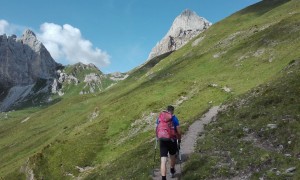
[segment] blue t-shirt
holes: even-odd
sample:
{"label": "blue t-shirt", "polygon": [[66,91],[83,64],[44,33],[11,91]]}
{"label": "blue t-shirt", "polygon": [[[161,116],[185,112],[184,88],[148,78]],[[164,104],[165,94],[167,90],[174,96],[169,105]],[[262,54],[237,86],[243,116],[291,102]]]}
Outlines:
{"label": "blue t-shirt", "polygon": [[178,118],[174,115],[173,114],[172,119],[175,129],[177,128],[178,125],[179,127],[179,122]]}

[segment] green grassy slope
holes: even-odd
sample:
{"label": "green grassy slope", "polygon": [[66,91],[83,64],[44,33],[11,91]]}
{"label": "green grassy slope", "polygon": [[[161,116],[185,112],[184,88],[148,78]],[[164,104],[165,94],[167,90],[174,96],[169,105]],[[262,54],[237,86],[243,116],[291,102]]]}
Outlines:
{"label": "green grassy slope", "polygon": [[[176,104],[176,111],[184,129],[211,106],[218,104],[244,93],[250,89],[269,80],[292,60],[300,56],[300,52],[296,51],[300,46],[299,11],[299,0],[279,2],[273,1],[264,1],[235,14],[214,25],[178,51],[174,52],[165,58],[144,69],[139,69],[132,73],[134,78],[129,78],[119,83],[108,90],[100,93],[81,96],[77,95],[64,97],[54,105],[40,108],[32,108],[8,113],[7,119],[3,114],[0,121],[0,154],[6,154],[0,157],[0,177],[13,178],[25,175],[19,172],[22,165],[27,172],[32,170],[36,178],[53,179],[67,179],[76,176],[99,179],[109,179],[128,178],[144,179],[149,177],[148,170],[152,168],[153,148],[153,124],[156,113],[169,104]],[[223,91],[224,87],[231,88],[231,93]],[[78,166],[87,169],[79,170]]]}
{"label": "green grassy slope", "polygon": [[[197,152],[192,157],[185,168],[184,173],[184,179],[202,179],[218,177],[229,178],[251,176],[252,179],[258,179],[261,177],[268,179],[300,179],[300,174],[299,170],[300,166],[300,139],[300,83],[299,79],[300,75],[300,60],[293,61],[277,76],[271,81],[253,89],[248,93],[228,102],[228,108],[218,116],[218,120],[205,128],[206,132],[205,137],[198,142]],[[296,172],[285,172],[292,167],[296,167]]]}
{"label": "green grassy slope", "polygon": [[[80,94],[86,94],[104,91],[106,89],[115,84],[121,80],[115,79],[115,80],[112,78],[117,78],[112,74],[103,74],[95,65],[91,64],[86,65],[82,63],[77,63],[75,64],[66,66],[63,70],[62,68],[63,77],[65,78],[59,77],[65,80],[63,82],[61,85],[62,86],[61,90],[64,94],[64,96],[71,97],[76,96]],[[121,73],[120,72],[120,77],[123,77],[127,74]],[[93,78],[88,78],[86,77],[93,75]],[[89,79],[89,82],[85,81]],[[66,78],[65,76],[70,76]],[[91,92],[91,88],[93,89]]]}
{"label": "green grassy slope", "polygon": [[[73,81],[67,82],[69,81],[64,82],[62,85],[62,90],[65,94],[67,96],[75,96],[79,94],[80,92],[89,90],[90,86],[86,86],[86,83],[84,82],[85,76],[92,73],[98,75],[96,76],[100,77],[101,81],[106,81],[106,79],[103,74],[98,68],[91,64],[90,65],[86,65],[81,63],[77,63],[77,64],[66,66],[62,71],[68,75],[71,75],[78,79],[78,84],[77,84]],[[96,86],[95,91],[100,91],[106,88],[109,85],[105,86],[102,85],[105,85],[101,83],[101,86],[99,87]]]}

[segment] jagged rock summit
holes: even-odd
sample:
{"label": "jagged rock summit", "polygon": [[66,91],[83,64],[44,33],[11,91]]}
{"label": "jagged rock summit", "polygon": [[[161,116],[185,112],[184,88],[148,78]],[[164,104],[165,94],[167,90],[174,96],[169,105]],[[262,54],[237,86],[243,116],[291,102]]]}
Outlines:
{"label": "jagged rock summit", "polygon": [[30,30],[26,30],[20,39],[15,36],[17,35],[8,36],[5,34],[0,36],[0,84],[2,87],[9,88],[16,85],[29,85],[35,83],[37,79],[43,78],[44,79],[54,78],[56,75],[56,69],[59,65],[53,59],[50,54],[41,42],[37,39],[35,34]]}
{"label": "jagged rock summit", "polygon": [[168,32],[161,41],[159,41],[149,54],[148,59],[149,60],[162,54],[179,49],[192,39],[192,38],[196,36],[211,26],[212,24],[204,18],[199,16],[194,12],[190,10],[186,9],[178,16],[177,16]]}
{"label": "jagged rock summit", "polygon": [[18,102],[25,101],[27,97],[36,95],[40,93],[47,93],[47,92],[52,80],[56,78],[56,71],[61,65],[55,62],[46,48],[37,38],[33,31],[27,29],[19,39],[16,35],[7,36],[6,34],[0,36],[0,111],[5,111]]}

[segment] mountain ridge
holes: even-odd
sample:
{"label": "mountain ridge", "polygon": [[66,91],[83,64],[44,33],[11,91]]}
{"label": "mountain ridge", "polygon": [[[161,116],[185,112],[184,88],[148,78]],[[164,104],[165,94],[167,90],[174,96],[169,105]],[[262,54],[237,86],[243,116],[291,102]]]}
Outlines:
{"label": "mountain ridge", "polygon": [[[41,178],[58,179],[66,178],[99,179],[149,179],[149,171],[153,166],[158,167],[159,157],[153,161],[154,151],[154,127],[156,115],[168,105],[172,104],[176,107],[175,112],[181,123],[181,127],[184,133],[189,125],[200,117],[211,107],[231,100],[242,95],[251,89],[268,82],[293,60],[300,56],[299,51],[295,51],[299,45],[299,1],[286,1],[285,3],[269,5],[261,2],[241,13],[237,13],[215,24],[178,50],[147,63],[123,81],[113,86],[108,90],[92,94],[78,95],[70,97],[62,97],[61,101],[49,106],[38,108],[30,108],[1,115],[0,137],[1,153],[0,175],[8,179],[33,175],[37,179]],[[237,172],[246,172],[249,162],[262,163],[255,167],[267,167],[267,169],[258,169],[260,175],[254,174],[254,178],[265,177],[264,173],[268,175],[270,153],[255,156],[257,160],[243,158],[247,161],[240,161],[244,152],[247,152],[245,146],[241,152],[239,147],[233,155],[240,155],[231,163],[224,161],[209,160],[207,165],[198,155],[194,158],[196,165],[189,167],[206,167],[200,170],[190,169],[183,172],[183,178],[189,179],[188,171],[192,171],[196,180],[200,175],[212,178],[232,178]],[[235,133],[231,137],[239,137],[244,129],[238,125],[236,131],[227,130],[226,122],[214,127],[212,133]],[[26,173],[18,171],[21,166],[33,173]],[[236,163],[243,169],[229,169]],[[241,145],[248,145],[242,141],[236,140]],[[288,159],[281,158],[281,162],[286,163]],[[213,148],[209,152],[217,153]],[[229,116],[233,121],[236,116]],[[207,157],[214,158],[216,154]],[[232,91],[225,91],[225,87]],[[254,119],[258,115],[253,113]],[[225,152],[222,157],[230,153]],[[287,12],[296,12],[291,15]]]}
{"label": "mountain ridge", "polygon": [[[112,74],[104,74],[93,64],[86,65],[80,62],[74,65],[64,66],[58,63],[53,59],[48,51],[41,41],[38,40],[34,32],[27,28],[19,39],[16,35],[6,36],[6,34],[0,36],[0,112],[18,109],[24,107],[40,105],[50,103],[57,98],[56,95],[60,97],[73,88],[72,92],[76,91],[79,94],[95,93],[96,92],[101,91],[121,80],[125,79],[128,75],[124,73]],[[70,74],[64,72],[63,72],[65,68],[67,72],[70,71]]]}
{"label": "mountain ridge", "polygon": [[1,76],[0,80],[5,87],[10,87],[14,85],[28,85],[33,83],[37,78],[41,78],[45,79],[54,78],[56,69],[58,65],[53,59],[49,53],[40,41],[38,41],[34,33],[30,30],[26,30],[20,39],[14,35],[10,36],[2,35],[0,37],[0,44],[1,58],[0,60],[1,66],[0,72]]}
{"label": "mountain ridge", "polygon": [[[43,101],[47,101],[47,97],[45,95],[49,89],[51,83],[56,77],[56,70],[62,66],[55,62],[45,47],[37,38],[33,31],[28,29],[24,31],[23,35],[19,38],[15,35],[10,36],[0,35],[0,83],[1,87],[0,102],[0,111],[7,111],[13,106],[19,104],[24,101],[28,101],[29,95],[33,98],[37,96],[43,96]],[[46,87],[38,87],[42,84]],[[38,82],[45,81],[43,84]]]}

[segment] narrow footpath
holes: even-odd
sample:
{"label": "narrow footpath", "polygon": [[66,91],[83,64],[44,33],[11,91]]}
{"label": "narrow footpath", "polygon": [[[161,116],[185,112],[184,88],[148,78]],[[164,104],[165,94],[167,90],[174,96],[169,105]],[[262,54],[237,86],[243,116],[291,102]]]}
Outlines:
{"label": "narrow footpath", "polygon": [[[175,177],[173,178],[170,177],[170,168],[169,161],[168,159],[167,166],[167,179],[178,180],[180,179],[181,175],[181,171],[187,158],[191,154],[195,151],[195,145],[200,133],[204,132],[204,125],[210,123],[216,116],[219,110],[221,110],[220,106],[214,106],[198,120],[193,123],[189,128],[182,138],[181,146],[182,162],[181,164],[178,159],[177,157],[177,162],[175,167],[176,171]],[[154,169],[153,180],[161,180],[160,167],[156,167],[158,168]],[[157,150],[157,154],[159,155],[159,147]]]}

